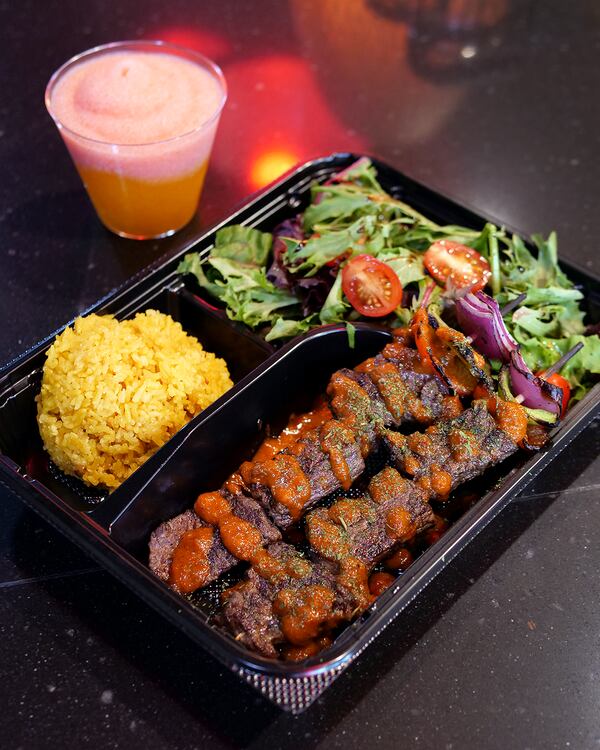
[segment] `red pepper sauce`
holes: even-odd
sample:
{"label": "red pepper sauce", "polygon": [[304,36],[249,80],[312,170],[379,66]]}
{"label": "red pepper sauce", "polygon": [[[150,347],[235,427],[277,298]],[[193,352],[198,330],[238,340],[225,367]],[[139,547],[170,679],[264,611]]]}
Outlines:
{"label": "red pepper sauce", "polygon": [[327,514],[319,512],[313,514],[307,519],[306,528],[307,538],[312,549],[325,558],[331,560],[339,560],[348,555],[350,550],[347,538],[342,527]]}
{"label": "red pepper sauce", "polygon": [[448,435],[448,444],[450,447],[453,459],[458,462],[470,460],[480,452],[480,446],[477,436],[473,432],[457,428],[453,428]]}
{"label": "red pepper sauce", "polygon": [[447,396],[442,399],[441,419],[450,419],[458,416],[464,411],[463,406],[458,396]]}
{"label": "red pepper sauce", "polygon": [[323,627],[331,628],[335,622],[333,611],[335,595],[332,589],[322,585],[314,584],[299,589],[285,588],[279,591],[273,603],[273,612],[279,619],[282,632],[287,641],[293,645],[300,646],[306,645],[318,637]]}
{"label": "red pepper sauce", "polygon": [[406,490],[409,482],[401,476],[398,471],[388,466],[373,477],[368,486],[368,491],[373,501],[378,504],[382,504],[386,502],[400,497]]}
{"label": "red pepper sauce", "polygon": [[429,435],[421,433],[414,433],[408,437],[407,444],[410,450],[414,453],[425,458],[431,455],[433,448],[433,443]]}
{"label": "red pepper sauce", "polygon": [[372,409],[371,400],[366,390],[348,376],[338,372],[333,375],[327,390],[331,399],[332,409],[338,417],[342,421],[361,438],[361,451],[364,457],[369,453],[370,446],[364,435],[372,420]]}
{"label": "red pepper sauce", "polygon": [[320,432],[320,445],[323,452],[327,454],[330,461],[332,472],[344,490],[348,490],[352,483],[352,479],[349,467],[345,458],[344,448],[349,445],[355,442],[354,433],[340,421],[332,419],[322,425]]}
{"label": "red pepper sauce", "polygon": [[400,422],[406,411],[406,403],[409,395],[407,387],[396,366],[391,362],[386,362],[370,369],[369,374],[376,386],[388,410],[396,422]]}
{"label": "red pepper sauce", "polygon": [[432,492],[440,499],[447,499],[452,489],[452,477],[450,473],[446,471],[436,464],[432,464],[429,470],[430,484]]}
{"label": "red pepper sauce", "polygon": [[324,397],[321,397],[313,409],[301,415],[292,414],[287,425],[277,437],[266,438],[253,456],[252,463],[271,459],[278,453],[298,442],[305,434],[332,419],[332,413]]}
{"label": "red pepper sauce", "polygon": [[519,403],[504,401],[498,398],[490,398],[487,403],[488,411],[492,414],[499,429],[506,433],[511,440],[517,445],[521,444],[527,434],[527,415],[524,409]]}
{"label": "red pepper sauce", "polygon": [[264,549],[262,535],[257,527],[234,514],[230,502],[219,492],[208,492],[200,495],[195,502],[194,509],[198,516],[211,525],[216,525],[219,529],[222,542],[229,552],[239,559],[248,561],[256,568],[263,577],[270,580],[286,573],[284,566]]}
{"label": "red pepper sauce", "polygon": [[389,510],[386,515],[385,526],[386,532],[390,537],[399,541],[406,542],[415,535],[416,531],[410,512],[405,508],[398,506]]}
{"label": "red pepper sauce", "polygon": [[309,479],[303,471],[297,459],[293,456],[286,454],[279,454],[272,459],[254,464],[251,474],[251,481],[266,485],[271,491],[275,500],[287,509],[294,520],[299,518],[305,505],[309,501],[311,494],[311,488]]}
{"label": "red pepper sauce", "polygon": [[251,560],[262,545],[263,540],[260,531],[251,523],[233,514],[231,504],[219,491],[200,494],[195,503],[194,508],[197,515],[208,523],[218,526],[221,538],[225,547],[236,557],[241,560]]}
{"label": "red pepper sauce", "polygon": [[373,600],[368,584],[369,572],[367,566],[359,559],[353,556],[349,556],[340,561],[340,571],[337,577],[338,584],[348,590],[356,603],[356,608],[357,614],[368,608]]}
{"label": "red pepper sauce", "polygon": [[205,584],[210,571],[208,557],[213,541],[213,529],[205,526],[190,530],[184,533],[178,545],[174,551],[171,564],[169,579],[169,584],[183,594],[191,593]]}

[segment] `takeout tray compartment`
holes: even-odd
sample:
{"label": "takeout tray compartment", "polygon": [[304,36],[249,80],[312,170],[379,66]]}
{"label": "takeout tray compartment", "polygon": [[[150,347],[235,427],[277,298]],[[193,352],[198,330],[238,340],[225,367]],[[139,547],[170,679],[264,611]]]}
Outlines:
{"label": "takeout tray compartment", "polygon": [[[0,378],[0,453],[11,460],[20,472],[42,483],[74,508],[81,510],[91,510],[107,497],[104,491],[86,486],[76,478],[66,476],[50,462],[42,446],[37,427],[35,397],[39,392],[44,361],[48,344],[37,350],[28,358],[25,370],[18,379],[9,375]],[[106,306],[94,311],[100,313],[110,312],[120,319],[129,318],[144,310],[155,309],[168,314],[180,323],[186,332],[196,337],[205,349],[226,360],[234,384],[253,370],[273,352],[272,347],[248,330],[233,326],[219,315],[214,315],[208,306],[201,305],[179,284],[170,286],[160,286],[136,298],[124,300],[121,306]],[[128,479],[117,491],[119,497],[127,493]]]}
{"label": "takeout tray compartment", "polygon": [[[227,360],[237,384],[217,402],[196,417],[101,504],[86,503],[59,478],[54,479],[29,461],[31,441],[37,437],[34,396],[38,388],[44,353],[55,336],[51,336],[0,371],[0,482],[14,490],[23,500],[175,625],[279,706],[296,714],[308,707],[467,543],[600,412],[600,384],[573,408],[555,433],[548,449],[530,457],[520,456],[489,476],[481,487],[481,499],[454,522],[447,532],[409,567],[366,614],[346,628],[328,650],[301,664],[278,662],[249,652],[213,625],[210,614],[224,585],[238,573],[188,601],[172,592],[147,569],[145,555],[146,534],[163,520],[190,506],[198,491],[215,488],[260,440],[266,424],[306,405],[336,367],[359,360],[370,347],[380,348],[381,334],[358,330],[355,352],[348,351],[345,329],[336,333],[338,355],[322,345],[326,331],[309,334],[305,342],[294,341],[275,352],[261,337],[228,320],[223,310],[203,297],[192,277],[180,278],[175,269],[186,252],[208,253],[220,226],[242,223],[268,231],[306,206],[312,181],[323,181],[360,157],[352,154],[338,154],[304,164],[253,198],[226,219],[172,257],[158,262],[85,312],[110,312],[121,318],[152,306],[170,314],[213,351]],[[492,217],[486,218],[409,179],[387,165],[373,160],[383,187],[434,220],[480,228],[487,220],[500,223]],[[565,271],[583,289],[590,323],[600,321],[600,282],[573,264],[561,263]],[[307,363],[299,360],[313,347],[320,352]]]}

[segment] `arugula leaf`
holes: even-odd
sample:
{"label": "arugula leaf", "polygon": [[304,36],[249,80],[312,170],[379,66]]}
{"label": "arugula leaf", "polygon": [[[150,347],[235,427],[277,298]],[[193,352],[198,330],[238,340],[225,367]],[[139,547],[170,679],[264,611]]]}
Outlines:
{"label": "arugula leaf", "polygon": [[211,253],[211,257],[229,258],[239,263],[260,266],[264,266],[267,261],[273,240],[271,234],[262,232],[254,228],[238,225],[231,225],[217,231],[215,239],[215,246]]}
{"label": "arugula leaf", "polygon": [[538,249],[538,253],[536,275],[536,287],[545,287],[553,283],[567,288],[572,287],[572,283],[561,270],[558,265],[557,248],[557,237],[556,232],[551,232],[546,241],[542,236],[537,234],[532,235],[532,240]]}
{"label": "arugula leaf", "polygon": [[304,333],[310,329],[313,324],[314,316],[310,316],[302,320],[296,320],[286,319],[278,317],[270,331],[266,334],[265,339],[268,342],[279,339],[292,337]]}
{"label": "arugula leaf", "polygon": [[349,193],[345,191],[339,191],[329,188],[327,192],[334,193],[325,197],[318,203],[311,204],[304,212],[303,223],[304,229],[308,232],[313,231],[316,225],[335,220],[338,223],[353,216],[360,210],[367,210],[376,211],[376,208],[367,195],[359,193]]}
{"label": "arugula leaf", "polygon": [[531,335],[537,337],[560,336],[560,328],[555,316],[555,314],[561,310],[556,306],[547,306],[535,309],[523,306],[514,312],[512,320],[516,327],[522,329]]}
{"label": "arugula leaf", "polygon": [[334,323],[343,321],[345,316],[346,311],[350,308],[350,305],[344,301],[342,290],[342,276],[339,272],[319,314],[319,319],[322,324]]}
{"label": "arugula leaf", "polygon": [[384,262],[392,268],[398,277],[403,287],[413,282],[426,278],[426,274],[421,255],[417,255],[406,248],[399,247],[384,251],[377,256],[378,259]]}
{"label": "arugula leaf", "polygon": [[356,242],[349,229],[341,231],[329,233],[309,239],[306,243],[296,242],[288,244],[285,260],[289,271],[295,274],[299,274],[310,277],[316,273],[318,269],[342,255],[354,247]]}
{"label": "arugula leaf", "polygon": [[204,261],[200,259],[199,253],[189,253],[181,260],[177,267],[177,273],[182,274],[191,274],[195,276],[200,286],[208,292],[213,297],[220,299],[222,287],[208,279],[205,273],[202,265]]}
{"label": "arugula leaf", "polygon": [[354,182],[355,184],[363,186],[382,194],[387,195],[377,180],[376,169],[368,157],[361,157],[360,159],[337,175],[333,180],[337,182]]}
{"label": "arugula leaf", "polygon": [[283,308],[298,308],[298,301],[296,297],[274,286],[266,277],[265,268],[240,263],[228,258],[211,256],[203,262],[199,259],[197,254],[188,254],[178,267],[178,272],[194,274],[200,286],[223,303],[230,318],[247,324],[252,327],[271,322],[273,314]]}

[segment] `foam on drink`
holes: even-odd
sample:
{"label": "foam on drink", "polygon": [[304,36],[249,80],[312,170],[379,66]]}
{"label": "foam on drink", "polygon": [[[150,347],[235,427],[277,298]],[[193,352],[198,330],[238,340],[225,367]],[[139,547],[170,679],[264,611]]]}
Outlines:
{"label": "foam on drink", "polygon": [[197,204],[220,113],[225,98],[224,83],[212,71],[194,61],[164,51],[157,45],[157,51],[107,49],[75,63],[60,75],[51,89],[49,107],[101,219],[110,229],[129,236],[156,236],[178,228],[189,221]]}

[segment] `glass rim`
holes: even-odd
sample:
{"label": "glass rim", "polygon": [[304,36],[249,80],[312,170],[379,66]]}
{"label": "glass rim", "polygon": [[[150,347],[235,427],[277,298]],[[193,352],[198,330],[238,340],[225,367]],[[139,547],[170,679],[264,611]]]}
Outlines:
{"label": "glass rim", "polygon": [[[72,56],[55,71],[49,80],[45,90],[45,107],[60,131],[65,131],[76,138],[91,143],[104,146],[117,146],[121,148],[138,148],[174,142],[200,132],[214,123],[220,115],[227,100],[228,92],[226,80],[222,70],[216,63],[201,53],[179,45],[159,40],[125,40],[99,45]],[[120,49],[129,47],[140,48],[144,47],[162,50],[166,53],[172,52],[179,57],[185,57],[200,64],[211,73],[221,86],[222,94],[220,101],[214,113],[198,127],[171,137],[143,143],[116,143],[112,141],[102,140],[84,135],[64,124],[54,113],[52,107],[52,93],[59,79],[70,69],[79,64],[82,60]]]}

